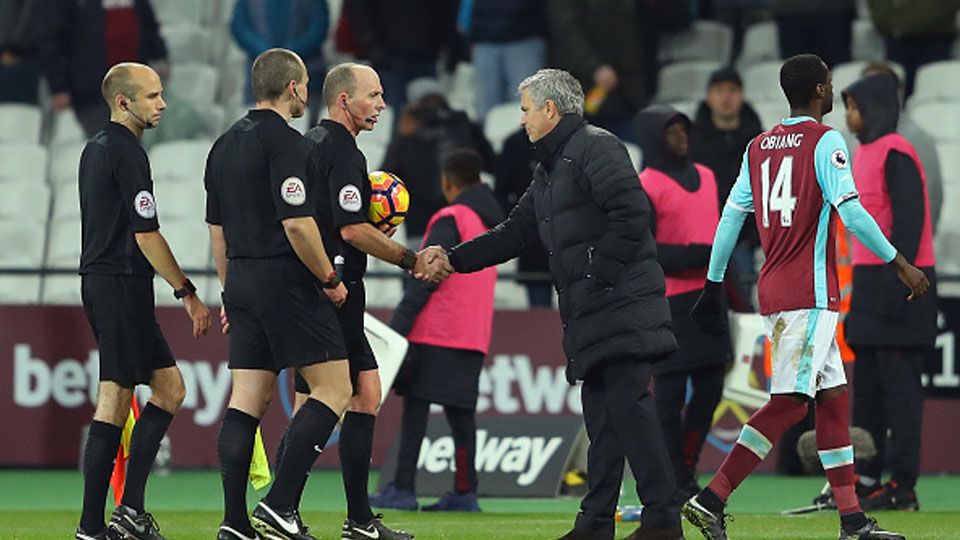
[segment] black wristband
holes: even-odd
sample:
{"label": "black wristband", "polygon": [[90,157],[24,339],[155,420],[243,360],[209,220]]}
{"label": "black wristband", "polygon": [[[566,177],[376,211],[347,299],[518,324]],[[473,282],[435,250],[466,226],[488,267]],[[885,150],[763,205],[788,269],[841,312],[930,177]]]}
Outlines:
{"label": "black wristband", "polygon": [[405,270],[410,270],[414,268],[416,264],[417,260],[417,253],[410,249],[408,247],[404,252],[402,257],[398,265],[401,268]]}
{"label": "black wristband", "polygon": [[342,281],[340,275],[335,271],[331,272],[326,281],[323,281],[321,284],[323,288],[328,289],[333,289],[337,287]]}
{"label": "black wristband", "polygon": [[173,294],[176,299],[180,299],[184,298],[188,296],[195,295],[197,289],[191,281],[187,277],[184,282],[181,288],[174,290]]}

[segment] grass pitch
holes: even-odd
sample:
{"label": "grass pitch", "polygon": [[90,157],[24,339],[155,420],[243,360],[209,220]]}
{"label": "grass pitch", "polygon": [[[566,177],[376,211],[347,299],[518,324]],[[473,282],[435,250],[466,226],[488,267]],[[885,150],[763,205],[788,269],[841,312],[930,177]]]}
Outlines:
{"label": "grass pitch", "polygon": [[[387,511],[386,521],[391,527],[405,529],[416,534],[418,540],[554,539],[568,531],[578,507],[577,499],[481,499],[481,514],[403,512]],[[0,540],[46,540],[71,538],[79,517],[82,483],[80,475],[73,471],[25,471],[3,470],[0,474]],[[808,504],[824,482],[818,478],[787,478],[772,476],[756,476],[748,479],[734,495],[728,511],[736,516],[728,530],[731,538],[737,540],[782,540],[833,539],[837,537],[838,520],[833,512],[791,517],[775,515],[782,509]],[[147,505],[160,524],[163,534],[171,540],[213,540],[221,517],[221,496],[218,473],[209,471],[178,471],[167,477],[152,477],[148,486]],[[960,477],[923,477],[918,487],[922,513],[877,513],[882,525],[906,535],[909,540],[937,540],[960,539]],[[318,471],[312,475],[302,508],[305,520],[319,539],[336,539],[344,516],[343,494],[338,472]],[[626,536],[636,527],[636,523],[621,523],[618,529],[618,537]],[[687,539],[701,539],[697,531],[685,525]],[[250,489],[247,502],[254,504],[261,495]],[[622,504],[637,504],[636,495],[623,496]],[[423,497],[421,503],[432,501]]]}

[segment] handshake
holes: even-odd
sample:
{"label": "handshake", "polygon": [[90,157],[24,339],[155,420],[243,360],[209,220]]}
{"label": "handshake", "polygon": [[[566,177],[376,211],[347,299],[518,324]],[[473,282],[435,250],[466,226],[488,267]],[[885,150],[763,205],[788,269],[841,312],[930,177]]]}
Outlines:
{"label": "handshake", "polygon": [[449,261],[446,251],[440,245],[434,245],[425,248],[418,252],[416,262],[410,273],[416,278],[434,283],[439,283],[451,275],[454,271]]}

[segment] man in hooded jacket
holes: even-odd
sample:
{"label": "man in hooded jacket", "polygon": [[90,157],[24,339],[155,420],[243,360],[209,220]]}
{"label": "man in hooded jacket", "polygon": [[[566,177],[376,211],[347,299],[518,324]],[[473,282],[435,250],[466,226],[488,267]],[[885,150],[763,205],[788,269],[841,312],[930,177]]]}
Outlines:
{"label": "man in hooded jacket", "polygon": [[[696,465],[712,421],[714,411],[722,396],[725,368],[732,355],[729,333],[709,334],[696,328],[689,314],[703,288],[715,229],[720,218],[717,203],[717,182],[711,169],[701,164],[692,162],[689,156],[689,132],[692,124],[687,116],[666,105],[653,105],[640,112],[635,119],[635,126],[644,157],[644,168],[640,175],[640,181],[650,201],[651,211],[650,225],[657,244],[658,261],[665,272],[666,294],[670,304],[673,331],[681,348],[667,360],[654,365],[657,413],[674,469],[680,496],[684,501],[701,490],[696,481]],[[688,379],[693,390],[688,403],[686,399]]]}
{"label": "man in hooded jacket", "polygon": [[[876,219],[883,232],[908,260],[925,274],[930,283],[931,293],[908,302],[894,270],[876,259],[858,240],[853,240],[853,288],[850,312],[845,322],[846,338],[856,353],[854,369],[853,424],[869,431],[877,444],[877,458],[857,462],[858,492],[867,495],[861,503],[864,510],[898,509],[917,510],[919,506],[914,490],[919,468],[923,397],[921,374],[925,356],[934,344],[937,332],[936,279],[929,204],[924,169],[914,147],[896,131],[900,109],[897,80],[885,73],[862,78],[843,92],[848,127],[860,141],[853,163],[854,178],[863,205]],[[888,429],[890,433],[892,479],[880,485],[886,454],[884,450]]]}

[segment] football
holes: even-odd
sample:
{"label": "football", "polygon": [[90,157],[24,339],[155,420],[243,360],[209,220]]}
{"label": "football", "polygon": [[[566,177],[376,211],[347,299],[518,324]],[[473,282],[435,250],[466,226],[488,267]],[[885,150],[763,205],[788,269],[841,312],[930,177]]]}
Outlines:
{"label": "football", "polygon": [[394,174],[383,171],[374,171],[369,174],[369,179],[371,186],[371,197],[368,218],[373,225],[379,227],[386,224],[392,227],[398,226],[403,222],[409,207],[409,193],[403,181]]}

